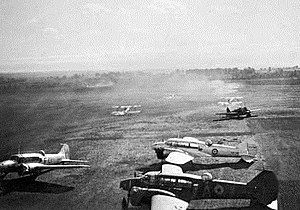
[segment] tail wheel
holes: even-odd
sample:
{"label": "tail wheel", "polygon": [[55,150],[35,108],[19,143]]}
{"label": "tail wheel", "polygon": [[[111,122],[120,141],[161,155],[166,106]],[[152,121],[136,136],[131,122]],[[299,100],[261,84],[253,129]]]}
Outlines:
{"label": "tail wheel", "polygon": [[218,150],[216,149],[212,149],[212,155],[215,156],[218,154]]}

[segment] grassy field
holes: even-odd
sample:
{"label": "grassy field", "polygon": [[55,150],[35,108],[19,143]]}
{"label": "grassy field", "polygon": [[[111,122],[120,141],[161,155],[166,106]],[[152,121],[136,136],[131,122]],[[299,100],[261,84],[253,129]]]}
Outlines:
{"label": "grassy field", "polygon": [[[259,156],[262,160],[252,165],[224,164],[229,161],[233,162],[238,160],[229,158],[209,159],[211,158],[195,158],[196,168],[191,169],[190,173],[199,174],[209,171],[215,178],[246,182],[250,181],[261,169],[270,169],[276,173],[280,181],[279,205],[284,209],[300,207],[300,179],[299,175],[300,167],[299,149],[300,85],[269,85],[241,83],[227,83],[220,80],[216,81],[202,80],[183,80],[179,78],[173,78],[167,81],[149,81],[145,83],[137,83],[120,85],[111,90],[92,89],[87,91],[78,92],[68,91],[58,91],[30,93],[1,94],[0,112],[2,117],[1,126],[1,160],[8,158],[11,153],[17,153],[19,146],[22,151],[36,151],[43,149],[48,153],[58,152],[61,141],[70,144],[72,159],[85,159],[90,161],[91,169],[59,170],[38,177],[38,181],[72,187],[67,189],[63,192],[43,193],[23,192],[14,191],[0,198],[0,209],[120,209],[121,198],[127,194],[119,189],[119,182],[123,179],[133,176],[134,171],[140,171],[157,170],[160,162],[151,148],[153,142],[177,136],[192,136],[203,140],[210,139],[215,142],[222,140],[225,144],[234,145],[244,141],[253,140],[259,144]],[[238,120],[214,122],[216,112],[225,111],[217,105],[218,100],[225,96],[244,96],[247,106],[254,109],[259,108],[259,117],[245,120]],[[142,105],[142,112],[137,115],[119,117],[110,115],[113,105],[132,105],[137,104]],[[194,202],[190,207],[202,209],[203,205],[210,206],[209,201],[205,204]],[[213,207],[224,206],[224,202],[216,203]],[[171,93],[176,97],[169,97]]]}

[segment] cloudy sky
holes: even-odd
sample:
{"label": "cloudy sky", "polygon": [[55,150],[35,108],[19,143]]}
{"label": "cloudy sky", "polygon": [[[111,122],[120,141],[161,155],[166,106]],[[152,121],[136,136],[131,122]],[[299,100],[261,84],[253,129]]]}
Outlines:
{"label": "cloudy sky", "polygon": [[294,0],[227,0],[200,0],[196,1],[186,0],[105,0],[92,1],[88,0],[46,0],[1,0],[0,7],[0,60],[1,64],[28,63],[43,63],[82,62],[95,63],[105,70],[123,68],[121,69],[190,68],[238,67],[248,67],[289,66],[300,65],[300,0]]}

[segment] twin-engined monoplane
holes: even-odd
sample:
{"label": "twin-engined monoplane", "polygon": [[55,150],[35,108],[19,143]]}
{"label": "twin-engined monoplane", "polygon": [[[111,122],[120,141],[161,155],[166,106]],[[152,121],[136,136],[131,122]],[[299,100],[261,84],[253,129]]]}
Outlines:
{"label": "twin-engined monoplane", "polygon": [[193,137],[185,137],[183,138],[170,138],[165,141],[159,142],[154,143],[152,147],[155,151],[159,159],[164,159],[168,162],[176,164],[184,164],[194,159],[194,156],[199,157],[207,156],[216,157],[236,157],[240,158],[249,163],[255,161],[258,148],[257,144],[253,142],[251,143],[242,143],[237,146],[232,146],[221,144],[213,144],[211,140],[201,141]]}
{"label": "twin-engined monoplane", "polygon": [[36,177],[44,173],[57,169],[83,168],[89,168],[88,161],[82,160],[74,160],[70,159],[69,152],[69,146],[66,144],[62,144],[62,147],[59,153],[55,154],[46,154],[42,149],[37,153],[30,153],[16,154],[11,156],[9,160],[6,160],[0,163],[0,173],[2,180],[8,173],[12,173],[16,172],[20,176],[32,176]]}
{"label": "twin-engined monoplane", "polygon": [[128,195],[127,200],[124,196],[122,203],[123,209],[127,209],[129,205],[137,206],[146,205],[150,205],[152,210],[161,209],[187,209],[188,205],[191,200],[208,199],[250,199],[250,205],[256,205],[256,204],[273,206],[277,204],[278,186],[278,181],[276,175],[270,171],[264,171],[259,174],[248,183],[214,179],[210,173],[205,173],[201,176],[192,174],[184,173],[179,166],[168,164],[163,164],[161,171],[151,171],[139,177],[124,180],[120,182],[120,188],[127,191]]}
{"label": "twin-engined monoplane", "polygon": [[117,116],[121,116],[133,114],[137,114],[141,112],[141,105],[127,105],[123,106],[114,106],[111,108],[117,109],[111,113],[112,115]]}

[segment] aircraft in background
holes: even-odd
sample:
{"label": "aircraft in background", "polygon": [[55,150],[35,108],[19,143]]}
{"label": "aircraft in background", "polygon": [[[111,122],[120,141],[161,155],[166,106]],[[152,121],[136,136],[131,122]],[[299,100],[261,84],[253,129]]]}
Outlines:
{"label": "aircraft in background", "polygon": [[123,116],[129,114],[137,114],[141,112],[141,110],[137,108],[139,108],[142,106],[140,105],[128,105],[126,106],[113,106],[112,108],[116,109],[116,111],[114,111],[110,114],[117,116]]}
{"label": "aircraft in background", "polygon": [[214,121],[218,121],[234,119],[241,119],[253,117],[257,117],[257,115],[253,115],[250,113],[257,111],[259,111],[259,109],[254,110],[250,110],[246,107],[240,107],[231,111],[227,106],[226,111],[227,112],[221,113],[216,113],[216,115],[221,115],[225,116],[219,119],[214,120]]}
{"label": "aircraft in background", "polygon": [[171,138],[165,141],[159,142],[154,143],[152,147],[155,151],[159,159],[164,159],[168,162],[176,164],[184,164],[194,159],[193,155],[194,156],[198,156],[202,157],[204,156],[221,157],[239,157],[245,161],[249,163],[255,161],[258,147],[255,143],[249,144],[251,143],[241,143],[236,147],[227,145],[219,144],[213,144],[211,140],[208,140],[205,142],[192,137],[185,137],[183,138]]}
{"label": "aircraft in background", "polygon": [[250,113],[257,111],[259,111],[259,109],[251,110],[247,108],[241,100],[244,97],[225,97],[226,102],[222,101],[218,102],[218,104],[225,106],[226,106],[226,112],[222,113],[216,113],[216,115],[220,115],[225,116],[221,118],[213,121],[218,121],[234,119],[242,119],[252,117],[257,117],[257,115],[253,115]]}
{"label": "aircraft in background", "polygon": [[128,195],[127,200],[124,196],[122,203],[122,208],[127,210],[129,205],[135,206],[150,205],[152,210],[165,209],[187,209],[190,201],[192,200],[207,199],[250,199],[250,206],[260,205],[264,206],[268,205],[269,208],[277,209],[278,181],[276,175],[270,171],[264,171],[259,174],[248,183],[214,179],[210,173],[205,173],[201,176],[192,174],[184,173],[179,166],[168,164],[163,164],[161,171],[154,171],[148,172],[142,176],[124,180],[120,182],[120,188],[127,191]]}
{"label": "aircraft in background", "polygon": [[81,168],[88,168],[91,166],[84,164],[69,164],[72,163],[88,163],[88,161],[80,160],[71,160],[69,156],[69,146],[66,144],[62,144],[62,147],[59,153],[55,154],[46,154],[42,149],[37,153],[30,153],[16,154],[11,156],[9,160],[6,160],[0,163],[0,176],[2,180],[9,173],[13,173],[15,172],[19,174],[19,176],[23,176],[27,175],[31,176],[36,177],[44,173],[57,169]]}

